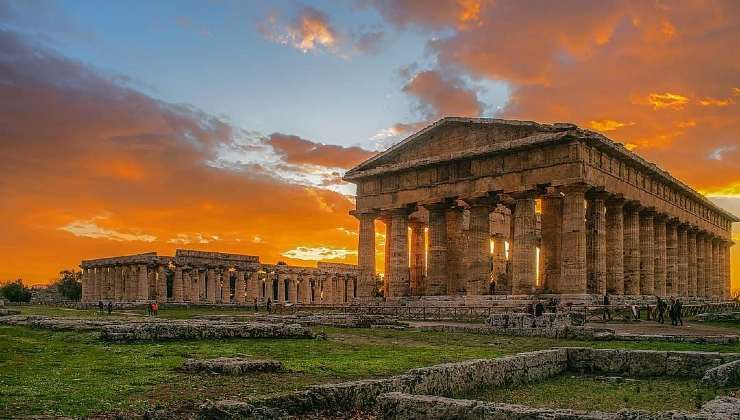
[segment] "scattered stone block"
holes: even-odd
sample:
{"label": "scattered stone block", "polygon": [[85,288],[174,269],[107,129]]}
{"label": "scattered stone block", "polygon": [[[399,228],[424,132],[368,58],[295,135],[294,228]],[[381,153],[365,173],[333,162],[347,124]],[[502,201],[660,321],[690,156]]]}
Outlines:
{"label": "scattered stone block", "polygon": [[716,387],[736,386],[740,385],[740,360],[734,360],[736,361],[729,362],[707,370],[702,379],[702,383],[707,386]]}
{"label": "scattered stone block", "polygon": [[272,372],[280,370],[284,367],[280,361],[270,360],[253,360],[236,357],[237,358],[231,358],[222,357],[213,359],[187,359],[183,362],[182,369],[187,372],[205,372],[218,373],[230,375],[242,375],[255,372]]}

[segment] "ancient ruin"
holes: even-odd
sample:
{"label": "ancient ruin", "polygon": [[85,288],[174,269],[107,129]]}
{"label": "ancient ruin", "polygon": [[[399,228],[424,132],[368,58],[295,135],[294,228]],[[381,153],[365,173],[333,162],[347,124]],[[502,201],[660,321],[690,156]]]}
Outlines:
{"label": "ancient ruin", "polygon": [[387,299],[409,296],[554,293],[573,298],[590,295],[671,296],[720,299],[729,297],[731,225],[739,220],[657,166],[603,135],[563,123],[549,125],[532,122],[478,118],[444,118],[345,173],[344,179],[357,185],[356,210],[351,212],[359,221],[359,297],[370,297],[375,286],[375,219],[385,223],[385,274],[382,288]]}
{"label": "ancient ruin", "polygon": [[97,302],[101,300],[119,302],[144,302],[148,301],[202,304],[251,304],[255,298],[262,302],[269,298],[277,304],[292,303],[315,304],[342,304],[350,301],[356,296],[357,280],[357,266],[346,264],[319,262],[316,268],[289,266],[285,264],[262,264],[256,256],[177,249],[174,257],[158,255],[154,252],[133,255],[82,261],[82,302]]}

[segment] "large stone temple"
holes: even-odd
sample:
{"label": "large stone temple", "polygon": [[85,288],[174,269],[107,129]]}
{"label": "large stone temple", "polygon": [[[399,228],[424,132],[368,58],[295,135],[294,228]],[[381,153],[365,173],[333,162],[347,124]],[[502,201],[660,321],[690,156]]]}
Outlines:
{"label": "large stone temple", "polygon": [[524,121],[470,118],[443,118],[348,171],[343,179],[357,185],[356,210],[351,212],[359,221],[359,282],[356,295],[361,298],[371,296],[376,285],[376,219],[385,225],[385,263],[382,290],[388,299],[410,296],[507,294],[526,295],[541,293],[580,296],[609,294],[636,296],[677,296],[718,299],[727,298],[730,292],[730,268],[731,224],[739,220],[661,168],[601,134],[562,123],[550,125]]}

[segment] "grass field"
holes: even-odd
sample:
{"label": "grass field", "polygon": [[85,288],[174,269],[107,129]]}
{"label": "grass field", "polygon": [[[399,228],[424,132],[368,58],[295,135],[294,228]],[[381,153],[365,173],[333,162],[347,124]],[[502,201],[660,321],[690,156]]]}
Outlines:
{"label": "grass field", "polygon": [[[486,358],[564,345],[676,350],[740,351],[740,345],[701,345],[670,343],[586,342],[547,339],[485,336],[462,334],[366,329],[322,328],[329,340],[255,340],[241,339],[130,344],[112,344],[99,341],[96,333],[58,332],[0,325],[0,405],[8,416],[31,415],[55,415],[82,416],[102,412],[142,411],[154,407],[186,408],[199,404],[207,398],[244,398],[300,389],[315,384],[398,374],[415,367],[474,358]],[[185,357],[236,356],[279,359],[287,367],[287,372],[261,374],[244,378],[180,373],[177,369]],[[21,308],[22,312],[61,316],[95,315],[93,311],[80,311],[33,306]],[[208,313],[228,313],[234,310],[195,310],[185,313],[183,309],[161,310],[161,316],[182,317]]]}
{"label": "grass field", "polygon": [[648,378],[629,381],[615,382],[592,376],[577,376],[567,373],[536,383],[508,388],[486,389],[465,397],[469,398],[495,402],[501,402],[539,407],[560,408],[614,412],[624,408],[640,409],[654,412],[671,410],[694,411],[705,402],[719,395],[726,395],[731,389],[713,389],[702,387],[697,380],[686,378]]}

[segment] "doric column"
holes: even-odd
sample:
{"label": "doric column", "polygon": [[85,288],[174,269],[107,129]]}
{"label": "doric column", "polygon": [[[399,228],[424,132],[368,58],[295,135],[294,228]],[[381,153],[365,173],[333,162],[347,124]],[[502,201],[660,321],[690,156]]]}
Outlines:
{"label": "doric column", "polygon": [[346,297],[346,275],[337,275],[337,286],[336,297],[335,301],[340,304],[344,304],[346,301],[345,297]]}
{"label": "doric column", "polygon": [[[541,198],[541,230],[542,242],[540,251],[542,264],[540,268],[543,280],[542,284],[544,290],[554,293],[558,293],[561,276],[561,262],[562,256],[561,252],[562,236],[562,195],[558,192],[550,191]],[[494,266],[498,264],[496,248],[499,242],[494,242]],[[505,266],[505,250],[500,249],[500,257],[503,257],[503,263]],[[504,245],[503,236],[500,240],[502,249]]]}
{"label": "doric column", "polygon": [[[445,245],[446,259],[442,276],[446,279],[444,289],[446,294],[452,295],[464,290],[466,279],[464,272],[463,262],[465,246],[465,242],[462,229],[463,210],[459,207],[455,206],[446,209],[444,213],[444,217],[446,221],[446,236],[447,240]],[[432,234],[430,225],[430,247],[429,264],[431,265],[431,260]],[[428,276],[431,276],[431,266],[428,269]]]}
{"label": "doric column", "polygon": [[88,278],[88,269],[85,267],[81,267],[81,302],[88,302],[89,300],[88,294],[90,290],[89,291]]}
{"label": "doric column", "polygon": [[708,297],[712,297],[713,275],[712,276],[714,265],[712,247],[713,238],[710,234],[706,234],[704,244],[705,256],[704,265],[705,275],[704,292],[704,296]]}
{"label": "doric column", "polygon": [[122,289],[121,281],[122,275],[122,269],[120,265],[112,266],[112,280],[113,287],[112,300],[117,301],[121,301]]}
{"label": "doric column", "polygon": [[245,277],[245,272],[242,270],[238,270],[236,273],[236,278],[234,296],[234,301],[238,304],[243,304],[245,301],[245,290],[246,286]]}
{"label": "doric column", "polygon": [[148,267],[144,264],[140,264],[138,267],[138,284],[137,301],[148,301],[149,297],[148,271]]}
{"label": "doric column", "polygon": [[157,302],[163,303],[167,302],[167,286],[165,266],[160,264],[157,271],[157,281],[156,285],[157,289],[157,299],[156,297]]}
{"label": "doric column", "polygon": [[88,302],[97,302],[97,299],[95,287],[95,283],[96,279],[95,274],[95,268],[90,266],[87,270],[88,282],[87,281],[88,289]]}
{"label": "doric column", "polygon": [[411,261],[410,276],[411,294],[419,296],[425,294],[425,277],[424,272],[426,263],[425,258],[426,251],[425,246],[424,224],[419,221],[412,221],[410,224],[411,232],[410,253]]}
{"label": "doric column", "polygon": [[358,245],[358,267],[360,271],[358,289],[358,297],[365,300],[370,299],[376,286],[375,235],[375,220],[379,214],[375,211],[368,211],[360,212],[351,212],[359,220]]}
{"label": "doric column", "polygon": [[687,224],[682,224],[677,226],[678,244],[678,291],[676,294],[683,297],[689,296],[688,291],[689,291],[688,284],[688,245]]}
{"label": "doric column", "polygon": [[486,196],[466,199],[466,203],[470,206],[470,218],[468,234],[467,266],[466,268],[467,272],[466,289],[467,295],[480,295],[488,293],[491,269],[490,258],[490,221],[489,216],[491,207],[494,203],[491,198]]}
{"label": "doric column", "polygon": [[730,261],[731,257],[731,247],[733,244],[733,242],[729,240],[724,241],[723,254],[724,271],[723,292],[723,296],[726,300],[731,298],[731,265]]}
{"label": "doric column", "polygon": [[588,292],[603,295],[606,291],[606,199],[608,194],[602,191],[597,191],[589,194],[588,199],[589,204],[588,225],[589,229],[588,234],[590,239],[588,242],[591,248],[587,255],[590,255],[591,260],[588,265],[590,268],[588,283],[589,283]]}
{"label": "doric column", "polygon": [[207,303],[211,304],[215,304],[217,300],[216,297],[217,288],[216,285],[218,278],[217,274],[214,268],[209,267],[206,272],[206,299]]}
{"label": "doric column", "polygon": [[697,232],[696,237],[696,251],[697,261],[696,266],[697,268],[696,297],[706,297],[706,278],[705,261],[706,257],[705,246],[705,234],[702,232]]}
{"label": "doric column", "polygon": [[655,245],[655,276],[654,280],[655,288],[655,295],[660,296],[667,296],[668,260],[668,242],[666,230],[666,226],[668,218],[667,214],[657,213],[653,221],[654,223]]}
{"label": "doric column", "polygon": [[278,302],[282,304],[286,302],[286,298],[285,281],[287,275],[282,273],[278,273],[276,274],[278,289]]}
{"label": "doric column", "polygon": [[255,296],[259,301],[261,298],[261,282],[259,278],[259,273],[260,272],[256,271],[251,272],[247,281],[246,289],[247,297],[249,303],[253,303]]}
{"label": "doric column", "polygon": [[191,292],[193,283],[192,278],[190,274],[190,270],[186,268],[183,271],[183,300],[189,302],[191,301]]}
{"label": "doric column", "polygon": [[687,230],[688,254],[688,296],[697,296],[697,232],[695,228],[692,227]]}
{"label": "doric column", "polygon": [[156,300],[157,292],[157,272],[156,267],[152,267],[152,269],[148,271],[147,275],[148,277],[147,281],[148,285],[148,299]]}
{"label": "doric column", "polygon": [[334,280],[334,274],[325,274],[323,277],[322,303],[330,303],[328,304],[334,303],[333,299],[334,295],[334,289],[335,291],[334,285],[335,281]]}
{"label": "doric column", "polygon": [[654,260],[655,256],[654,249],[655,244],[654,227],[654,218],[655,212],[653,208],[643,209],[640,215],[640,262],[641,266],[640,275],[640,294],[645,295],[654,295]]}
{"label": "doric column", "polygon": [[221,301],[224,303],[230,303],[231,299],[231,273],[228,268],[224,268],[222,272]]}
{"label": "doric column", "polygon": [[390,213],[387,212],[381,215],[381,219],[384,223],[385,227],[384,261],[383,290],[385,298],[389,296],[389,284],[391,276],[391,269],[392,243],[391,239],[392,235],[392,219]]}
{"label": "doric column", "polygon": [[677,223],[677,219],[671,219],[666,226],[666,239],[667,255],[666,278],[666,296],[676,296],[678,289],[678,246]]}
{"label": "doric column", "polygon": [[655,251],[654,268],[654,294],[661,297],[666,296],[667,290],[667,262],[668,258],[667,243],[667,215],[663,214],[656,214],[654,220]]}
{"label": "doric column", "polygon": [[409,269],[408,219],[409,210],[405,208],[398,208],[390,211],[391,221],[391,248],[389,288],[389,297],[395,297],[408,296],[410,288]]}
{"label": "doric column", "polygon": [[562,279],[560,289],[561,293],[580,294],[587,293],[586,228],[585,220],[586,214],[585,201],[585,192],[589,187],[585,184],[572,184],[561,188],[564,194],[563,205],[562,266]]}
{"label": "doric column", "polygon": [[172,292],[173,296],[172,300],[175,302],[183,302],[183,272],[182,267],[176,266],[174,272],[173,279]]}
{"label": "doric column", "polygon": [[288,296],[286,296],[288,302],[295,303],[298,301],[298,283],[297,285],[298,279],[296,274],[291,274],[288,281],[289,283],[288,292]]}
{"label": "doric column", "polygon": [[194,304],[200,304],[200,288],[199,273],[197,267],[192,267],[189,274],[191,281],[191,289],[190,302]]}
{"label": "doric column", "polygon": [[710,293],[711,297],[716,298],[722,298],[722,281],[720,275],[720,269],[721,265],[719,249],[719,241],[716,237],[712,239],[712,280],[711,284]]}
{"label": "doric column", "polygon": [[429,241],[428,257],[427,280],[427,289],[425,293],[431,295],[439,295],[451,292],[447,291],[448,281],[448,241],[447,230],[448,228],[446,215],[448,206],[443,203],[434,203],[425,206],[428,211],[429,217],[429,229],[428,233]]}
{"label": "doric column", "polygon": [[512,264],[512,294],[531,294],[535,292],[536,260],[536,249],[537,243],[536,230],[535,191],[528,191],[513,195],[514,201],[514,210],[512,215],[513,239],[510,245]]}
{"label": "doric column", "polygon": [[137,300],[138,294],[138,280],[137,265],[129,265],[128,268],[127,284],[126,289],[127,301],[132,302]]}
{"label": "doric column", "polygon": [[638,201],[630,201],[625,204],[624,211],[624,239],[623,243],[624,251],[624,295],[640,295],[640,289],[640,207]]}

